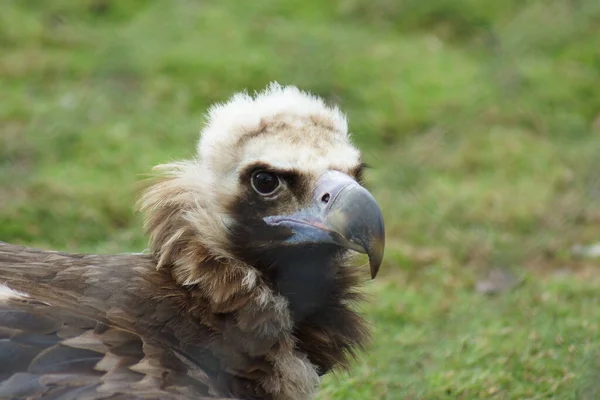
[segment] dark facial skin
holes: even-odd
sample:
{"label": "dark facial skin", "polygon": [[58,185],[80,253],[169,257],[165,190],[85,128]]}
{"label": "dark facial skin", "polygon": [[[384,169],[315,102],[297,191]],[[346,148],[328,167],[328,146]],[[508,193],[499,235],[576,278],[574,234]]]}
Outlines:
{"label": "dark facial skin", "polygon": [[[353,197],[350,205],[365,198],[366,194],[347,194],[345,188],[350,187],[368,193],[358,185],[355,179],[362,173],[362,166],[358,166],[351,174],[357,174],[353,177],[336,171],[326,173],[333,177],[319,180],[295,171],[282,171],[274,170],[265,165],[258,164],[250,167],[240,175],[240,184],[244,187],[243,196],[229,209],[235,223],[230,227],[230,241],[233,245],[233,253],[242,260],[260,270],[275,290],[287,297],[292,315],[297,322],[315,311],[325,302],[333,290],[336,271],[343,266],[343,257],[349,248],[357,249],[357,245],[339,237],[332,239],[328,224],[328,208],[335,207],[335,202],[343,202],[342,197]],[[361,219],[362,209],[340,212],[350,219]],[[383,235],[383,225],[373,228],[382,230],[375,235]],[[368,208],[371,200],[366,198]]]}

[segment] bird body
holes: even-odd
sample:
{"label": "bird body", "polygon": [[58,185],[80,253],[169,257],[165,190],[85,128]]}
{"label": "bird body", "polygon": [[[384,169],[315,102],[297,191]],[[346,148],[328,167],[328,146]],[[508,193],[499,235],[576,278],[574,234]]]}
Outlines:
{"label": "bird body", "polygon": [[361,300],[359,272],[349,264],[351,250],[368,253],[373,278],[383,257],[383,220],[374,198],[359,183],[362,164],[358,150],[349,141],[345,117],[335,108],[327,107],[322,100],[296,89],[274,84],[255,97],[241,94],[211,109],[198,146],[198,158],[157,167],[157,177],[148,184],[137,206],[144,215],[151,246],[149,254],[89,255],[44,251],[0,243],[0,279],[9,289],[0,292],[0,398],[47,399],[153,399],[220,398],[265,399],[307,399],[316,393],[320,376],[337,367],[348,366],[348,359],[363,347],[368,337],[368,327],[352,305]]}

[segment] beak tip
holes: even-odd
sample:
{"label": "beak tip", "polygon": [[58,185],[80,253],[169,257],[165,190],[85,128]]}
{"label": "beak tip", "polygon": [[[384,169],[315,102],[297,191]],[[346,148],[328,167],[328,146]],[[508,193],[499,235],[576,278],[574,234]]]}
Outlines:
{"label": "beak tip", "polygon": [[384,232],[383,221],[381,220],[379,235],[375,235],[375,237],[368,248],[367,253],[369,257],[370,269],[371,274],[371,278],[374,279],[377,275],[383,260],[385,245],[385,236]]}
{"label": "beak tip", "polygon": [[381,265],[382,259],[380,258],[377,260],[371,260],[370,263],[370,271],[371,279],[375,279],[377,275]]}

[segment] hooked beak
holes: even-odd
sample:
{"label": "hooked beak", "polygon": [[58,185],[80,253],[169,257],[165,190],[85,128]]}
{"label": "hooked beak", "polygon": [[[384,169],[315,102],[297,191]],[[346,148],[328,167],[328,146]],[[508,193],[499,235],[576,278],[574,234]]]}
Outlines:
{"label": "hooked beak", "polygon": [[375,279],[383,258],[385,243],[384,225],[381,211],[376,201],[368,191],[349,176],[337,171],[328,171],[319,178],[313,197],[312,204],[306,208],[290,215],[268,216],[263,219],[268,225],[287,227],[293,234],[284,241],[289,244],[328,243],[333,244],[367,254],[369,258],[371,277]]}

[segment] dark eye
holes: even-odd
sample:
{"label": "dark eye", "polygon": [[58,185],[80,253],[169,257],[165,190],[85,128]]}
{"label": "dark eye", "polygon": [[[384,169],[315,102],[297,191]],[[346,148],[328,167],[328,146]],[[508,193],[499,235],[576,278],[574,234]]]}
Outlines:
{"label": "dark eye", "polygon": [[280,182],[278,176],[273,173],[261,170],[253,173],[252,178],[252,186],[256,192],[262,195],[269,195],[275,192],[275,191],[279,186]]}

